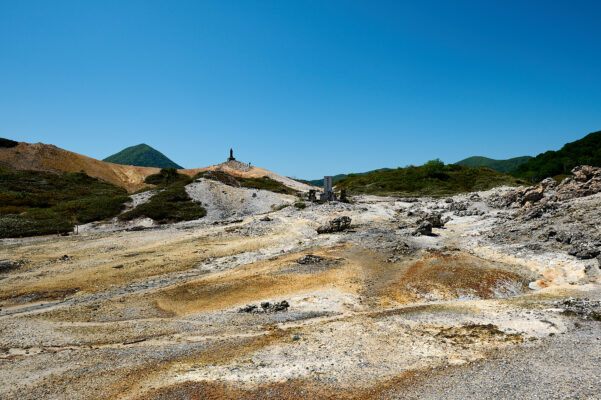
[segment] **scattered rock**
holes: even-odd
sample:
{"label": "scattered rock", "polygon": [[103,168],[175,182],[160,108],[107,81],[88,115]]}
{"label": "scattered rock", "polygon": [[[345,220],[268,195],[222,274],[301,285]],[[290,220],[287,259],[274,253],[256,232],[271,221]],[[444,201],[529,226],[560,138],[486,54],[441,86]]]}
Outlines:
{"label": "scattered rock", "polygon": [[260,221],[268,222],[273,220],[270,217],[266,216],[260,219]]}
{"label": "scattered rock", "polygon": [[588,298],[576,299],[571,297],[564,300],[556,301],[555,305],[563,309],[562,313],[566,315],[579,316],[585,319],[590,319],[598,321],[601,321],[601,301],[589,300]]}
{"label": "scattered rock", "polygon": [[468,209],[468,205],[466,203],[462,202],[454,202],[450,204],[449,209],[451,211],[457,211],[455,212],[461,211],[465,211]]}
{"label": "scattered rock", "polygon": [[0,273],[2,273],[10,271],[16,269],[25,263],[24,261],[3,260],[0,260]]}
{"label": "scattered rock", "polygon": [[583,165],[572,169],[573,178],[567,178],[558,184],[552,178],[547,178],[535,186],[531,187],[522,188],[512,192],[502,198],[498,203],[501,207],[510,207],[515,208],[525,206],[532,206],[540,202],[545,203],[566,200],[588,196],[601,192],[601,168]]}
{"label": "scattered rock", "polygon": [[558,242],[565,244],[569,244],[575,239],[579,239],[581,235],[570,232],[563,231],[559,231],[555,236],[555,240]]}
{"label": "scattered rock", "polygon": [[260,308],[256,305],[247,305],[244,307],[239,309],[239,313],[271,313],[287,311],[290,305],[286,300],[282,300],[284,301],[272,303],[268,302],[263,302],[260,304]]}
{"label": "scattered rock", "polygon": [[339,232],[345,230],[349,228],[351,224],[351,218],[347,216],[342,216],[329,221],[328,223],[317,228],[317,233],[321,234],[326,233],[330,233]]}
{"label": "scattered rock", "polygon": [[258,311],[258,307],[255,305],[246,305],[246,306],[239,309],[239,312],[242,313],[254,313]]}
{"label": "scattered rock", "polygon": [[580,241],[573,244],[568,253],[569,254],[576,257],[580,259],[591,259],[597,257],[601,252],[596,244],[588,241]]}
{"label": "scattered rock", "polygon": [[325,261],[325,258],[318,256],[310,254],[304,256],[297,260],[297,263],[306,265],[307,264],[316,264]]}

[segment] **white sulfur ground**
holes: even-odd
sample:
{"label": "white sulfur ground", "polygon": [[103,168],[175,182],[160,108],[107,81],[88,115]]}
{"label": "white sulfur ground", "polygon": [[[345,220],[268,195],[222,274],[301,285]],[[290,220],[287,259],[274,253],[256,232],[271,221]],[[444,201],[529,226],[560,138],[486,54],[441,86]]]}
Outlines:
{"label": "white sulfur ground", "polygon": [[238,217],[242,217],[269,212],[282,205],[292,204],[296,199],[294,196],[280,194],[268,191],[233,187],[211,180],[202,178],[186,186],[186,190],[188,194],[193,200],[201,202],[203,207],[207,209],[207,215],[204,219],[208,221],[215,221]]}

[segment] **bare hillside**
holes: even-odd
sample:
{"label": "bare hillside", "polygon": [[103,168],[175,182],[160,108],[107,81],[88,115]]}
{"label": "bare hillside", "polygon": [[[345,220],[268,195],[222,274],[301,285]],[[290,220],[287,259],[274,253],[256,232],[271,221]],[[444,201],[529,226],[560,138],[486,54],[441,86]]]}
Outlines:
{"label": "bare hillside", "polygon": [[0,162],[17,169],[57,172],[58,171],[79,172],[83,171],[90,176],[102,179],[122,187],[131,192],[138,190],[147,186],[144,182],[144,177],[158,172],[159,168],[129,166],[110,163],[98,160],[51,145],[40,143],[30,143],[20,142],[16,147],[8,148],[0,148]]}
{"label": "bare hillside", "polygon": [[[102,161],[60,148],[50,144],[20,142],[16,147],[8,148],[0,148],[0,163],[18,169],[57,172],[55,171],[84,172],[90,176],[102,179],[124,188],[130,192],[133,192],[148,186],[144,181],[147,176],[158,172],[159,168],[134,166],[115,164]],[[303,191],[308,191],[311,186],[277,174],[262,168],[250,167],[246,164],[235,161],[229,161],[218,165],[201,168],[178,170],[182,173],[193,176],[199,172],[210,170],[221,170],[235,176],[248,178],[266,176],[296,190]]]}

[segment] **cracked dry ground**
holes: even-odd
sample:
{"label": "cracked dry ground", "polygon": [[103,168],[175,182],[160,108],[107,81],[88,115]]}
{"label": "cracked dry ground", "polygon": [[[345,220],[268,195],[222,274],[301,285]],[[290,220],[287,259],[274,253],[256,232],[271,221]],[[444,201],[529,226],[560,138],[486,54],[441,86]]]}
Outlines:
{"label": "cracked dry ground", "polygon": [[[3,258],[24,261],[19,267],[0,276],[0,398],[15,399],[221,399],[516,398],[552,398],[555,392],[562,398],[599,398],[600,322],[562,313],[556,302],[568,296],[599,299],[598,283],[556,285],[534,292],[527,284],[538,278],[536,260],[528,260],[530,268],[502,261],[515,256],[473,241],[495,226],[490,215],[452,220],[446,229],[435,230],[438,237],[412,237],[399,226],[399,210],[412,206],[397,200],[362,198],[353,205],[312,205],[302,211],[286,209],[271,213],[272,221],[261,221],[259,215],[231,225],[186,224],[141,231],[103,233],[80,236],[5,241],[0,248]],[[354,222],[351,231],[317,236],[314,229],[329,217],[350,215]],[[291,305],[285,312],[240,313],[241,306],[284,300]],[[308,254],[316,255],[308,263],[296,262]]]}

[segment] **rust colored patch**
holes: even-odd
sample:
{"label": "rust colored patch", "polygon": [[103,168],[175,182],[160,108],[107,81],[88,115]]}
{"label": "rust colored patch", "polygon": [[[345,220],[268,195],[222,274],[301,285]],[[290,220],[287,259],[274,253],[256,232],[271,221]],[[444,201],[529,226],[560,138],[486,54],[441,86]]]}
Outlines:
{"label": "rust colored patch", "polygon": [[368,388],[342,388],[308,380],[291,380],[283,382],[264,384],[247,389],[219,382],[186,382],[146,393],[137,399],[142,400],[173,400],[177,399],[200,400],[230,400],[234,399],[245,400],[265,400],[269,399],[292,400],[373,400],[386,398],[386,393],[396,388],[413,385],[422,379],[420,371],[408,371],[399,377]]}
{"label": "rust colored patch", "polygon": [[434,251],[428,254],[422,259],[412,264],[396,279],[388,284],[386,288],[381,292],[381,296],[402,303],[430,297],[443,300],[453,299],[462,296],[472,296],[485,299],[499,297],[499,290],[503,290],[504,286],[511,285],[519,288],[525,286],[525,281],[519,276],[487,261],[478,258],[464,253],[445,253]]}

